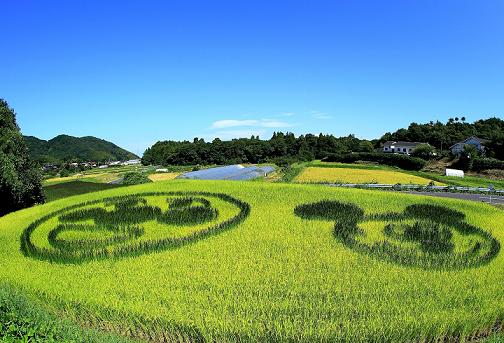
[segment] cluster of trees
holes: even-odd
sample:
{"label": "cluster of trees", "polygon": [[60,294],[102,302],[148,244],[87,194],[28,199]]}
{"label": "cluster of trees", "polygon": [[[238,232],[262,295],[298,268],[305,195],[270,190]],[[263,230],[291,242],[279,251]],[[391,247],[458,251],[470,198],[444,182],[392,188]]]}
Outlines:
{"label": "cluster of trees", "polygon": [[343,154],[351,152],[372,152],[374,148],[374,142],[359,139],[352,135],[337,138],[332,135],[315,135],[309,134],[295,137],[293,133],[275,132],[270,140],[260,140],[258,136],[253,136],[249,138],[234,139],[230,141],[222,141],[217,138],[210,142],[206,142],[202,139],[196,138],[192,142],[186,141],[181,142],[171,141],[158,142],[146,150],[142,159],[142,164],[175,165],[218,164],[253,163],[271,162],[282,164],[286,164],[293,161],[305,161],[324,158],[329,154]]}
{"label": "cluster of trees", "polygon": [[122,182],[121,183],[121,184],[126,185],[134,185],[147,183],[151,183],[152,181],[145,174],[138,172],[129,172],[124,175]]}
{"label": "cluster of trees", "polygon": [[[451,166],[467,171],[473,170],[474,171],[478,171],[492,169],[504,169],[504,160],[486,157],[486,151],[483,156],[482,153],[476,149],[476,147],[472,145],[465,145],[463,150],[458,159]],[[497,152],[502,152],[502,150],[498,150]]]}
{"label": "cluster of trees", "polygon": [[41,176],[39,170],[30,158],[28,149],[25,144],[23,137],[16,122],[15,113],[4,99],[0,99],[0,216],[44,201],[44,197],[41,184]]}
{"label": "cluster of trees", "polygon": [[423,124],[411,123],[408,128],[402,128],[392,133],[388,132],[381,137],[379,141],[381,143],[391,140],[394,141],[404,140],[402,141],[423,142],[428,143],[440,150],[447,150],[450,146],[467,138],[473,136],[489,140],[490,142],[486,144],[486,156],[504,160],[504,120],[495,117],[482,120],[478,120],[473,123],[467,123],[465,117],[460,118],[456,117],[448,120],[446,124],[436,121]]}

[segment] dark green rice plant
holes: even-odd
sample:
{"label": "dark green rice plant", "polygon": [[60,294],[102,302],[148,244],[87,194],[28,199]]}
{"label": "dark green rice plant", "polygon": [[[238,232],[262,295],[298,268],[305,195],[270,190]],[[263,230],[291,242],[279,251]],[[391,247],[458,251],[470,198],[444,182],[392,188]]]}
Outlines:
{"label": "dark green rice plant", "polygon": [[211,203],[206,199],[200,197],[196,198],[192,197],[179,197],[172,199],[167,199],[170,208],[167,211],[157,218],[158,221],[166,224],[177,225],[194,225],[206,222],[214,219],[218,217],[218,209],[211,209]]}
{"label": "dark green rice plant", "polygon": [[[136,226],[102,226],[92,225],[70,224],[61,224],[49,232],[48,237],[49,243],[54,247],[60,250],[78,251],[84,249],[88,250],[91,249],[101,248],[115,244],[119,244],[131,239],[135,239],[141,237],[144,233],[143,228]],[[66,231],[83,231],[103,233],[111,233],[114,235],[95,239],[87,239],[65,240],[58,237],[58,235]]]}
{"label": "dark green rice plant", "polygon": [[[491,234],[484,230],[466,223],[464,213],[445,207],[427,204],[416,204],[408,206],[402,213],[392,212],[364,216],[364,210],[353,204],[327,200],[315,203],[299,205],[294,210],[295,214],[304,219],[335,220],[334,237],[348,247],[356,251],[387,261],[409,266],[416,266],[424,268],[451,269],[474,267],[487,263],[497,255],[500,249],[500,244]],[[361,238],[366,234],[358,225],[368,221],[384,221],[388,222],[383,229],[383,233],[388,240],[365,243]],[[456,253],[452,230],[456,231],[463,236],[473,235],[478,237],[466,251]],[[402,244],[406,242],[415,243],[414,246]],[[405,222],[413,220],[413,225]]]}
{"label": "dark green rice plant", "polygon": [[[250,213],[250,205],[240,200],[225,194],[204,192],[153,192],[136,194],[132,196],[107,198],[70,206],[42,217],[30,224],[23,232],[21,236],[21,251],[28,257],[59,263],[81,263],[91,260],[109,258],[118,258],[126,256],[136,256],[180,247],[229,229],[244,221]],[[160,223],[180,226],[202,224],[218,218],[219,212],[211,206],[211,202],[205,198],[216,198],[229,203],[237,207],[239,211],[236,215],[228,219],[208,226],[180,237],[168,237],[141,241],[137,240],[144,232],[138,225],[145,221],[156,220]],[[35,246],[30,236],[42,224],[53,217],[58,217],[61,224],[49,232],[48,238],[51,248]],[[64,231],[109,231],[113,233],[112,237],[84,240],[64,240],[57,237]],[[160,208],[148,205],[144,197],[157,196],[177,197],[168,201],[170,205],[168,210],[163,212]],[[104,208],[87,208],[86,207],[102,204],[115,207],[110,211]],[[78,223],[89,220],[93,220],[94,225]]]}

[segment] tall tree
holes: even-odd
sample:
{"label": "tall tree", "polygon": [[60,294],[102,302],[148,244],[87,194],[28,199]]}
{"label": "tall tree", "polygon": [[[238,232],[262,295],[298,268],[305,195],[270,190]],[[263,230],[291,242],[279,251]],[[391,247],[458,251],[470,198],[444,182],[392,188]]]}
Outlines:
{"label": "tall tree", "polygon": [[44,201],[44,197],[41,184],[40,172],[34,163],[30,160],[28,150],[16,122],[15,113],[4,99],[0,99],[0,215],[4,215],[10,212],[33,205]]}

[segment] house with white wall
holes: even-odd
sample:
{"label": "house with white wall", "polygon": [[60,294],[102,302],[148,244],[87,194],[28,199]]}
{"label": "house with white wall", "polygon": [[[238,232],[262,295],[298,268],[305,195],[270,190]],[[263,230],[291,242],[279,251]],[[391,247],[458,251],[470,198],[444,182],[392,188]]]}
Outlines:
{"label": "house with white wall", "polygon": [[459,155],[463,152],[465,144],[466,145],[471,145],[475,146],[478,151],[482,153],[485,149],[485,148],[484,144],[489,141],[484,139],[483,139],[473,136],[472,136],[460,142],[456,143],[450,147],[450,150],[453,155]]}
{"label": "house with white wall", "polygon": [[388,141],[384,143],[383,148],[383,152],[388,153],[395,153],[408,154],[408,155],[413,152],[413,151],[418,145],[423,144],[427,144],[425,143],[418,142],[396,141]]}

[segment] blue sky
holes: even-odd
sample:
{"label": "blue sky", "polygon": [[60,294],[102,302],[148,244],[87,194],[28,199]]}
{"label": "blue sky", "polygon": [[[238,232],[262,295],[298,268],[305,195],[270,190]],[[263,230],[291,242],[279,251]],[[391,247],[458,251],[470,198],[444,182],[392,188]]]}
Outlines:
{"label": "blue sky", "polygon": [[0,95],[14,107],[23,133],[47,139],[62,133],[78,136],[91,135],[106,139],[140,154],[156,140],[202,137],[206,139],[257,135],[268,139],[273,131],[290,131],[298,134],[320,132],[371,138],[407,125],[410,121],[423,122],[464,115],[469,121],[494,116],[502,117],[504,112],[504,1],[427,1],[259,1],[174,1],[44,1],[2,0],[0,30],[3,44],[0,56]]}

